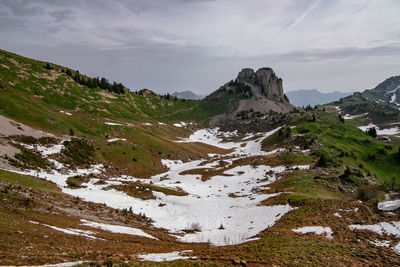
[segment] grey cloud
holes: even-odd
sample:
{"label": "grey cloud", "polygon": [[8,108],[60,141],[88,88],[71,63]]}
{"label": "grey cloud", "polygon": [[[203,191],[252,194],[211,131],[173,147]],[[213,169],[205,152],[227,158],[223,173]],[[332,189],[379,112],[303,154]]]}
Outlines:
{"label": "grey cloud", "polygon": [[391,56],[396,56],[400,54],[400,44],[398,45],[379,46],[368,48],[352,47],[348,47],[333,49],[308,50],[306,51],[294,51],[289,53],[283,54],[265,55],[261,57],[268,58],[275,61],[279,61],[283,60],[287,61],[291,61],[308,62],[326,60],[324,61],[330,60],[353,59],[370,57]]}
{"label": "grey cloud", "polygon": [[71,19],[73,16],[73,11],[70,9],[64,9],[62,10],[61,10],[49,12],[49,15],[54,18],[55,22],[60,22]]}
{"label": "grey cloud", "polygon": [[8,8],[11,13],[11,14],[19,16],[28,16],[37,15],[45,11],[40,7],[36,6],[32,6],[32,1],[22,0],[3,0],[1,4],[6,7]]}
{"label": "grey cloud", "polygon": [[[93,76],[105,76],[111,80],[120,81],[134,90],[146,87],[159,92],[191,90],[201,93],[208,93],[234,77],[241,68],[270,66],[281,76],[288,89],[305,88],[356,90],[370,87],[399,69],[400,57],[400,32],[395,14],[400,8],[399,0],[386,0],[386,5],[380,1],[348,0],[324,0],[319,4],[313,0],[287,0],[283,1],[267,0],[240,1],[218,0],[34,0],[0,0],[0,28],[1,48],[27,56],[71,67]],[[378,7],[390,14],[382,15],[372,12]],[[281,35],[277,34],[285,27],[290,29]],[[362,25],[368,25],[368,30],[363,29]],[[365,64],[368,60],[374,63]]]}

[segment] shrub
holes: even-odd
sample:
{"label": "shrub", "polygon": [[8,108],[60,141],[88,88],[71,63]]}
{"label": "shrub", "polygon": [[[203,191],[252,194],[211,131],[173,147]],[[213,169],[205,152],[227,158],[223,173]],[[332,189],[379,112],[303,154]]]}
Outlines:
{"label": "shrub", "polygon": [[342,123],[346,122],[345,121],[343,117],[339,114],[338,117],[339,121]]}
{"label": "shrub", "polygon": [[367,134],[374,138],[378,137],[377,136],[377,132],[375,127],[373,127],[366,130],[366,132]]}
{"label": "shrub", "polygon": [[64,147],[65,147],[61,152],[66,156],[69,158],[66,162],[66,163],[79,165],[90,164],[92,163],[92,159],[94,152],[94,148],[92,144],[88,141],[84,139],[83,139],[74,138],[69,141],[65,141],[64,143]]}

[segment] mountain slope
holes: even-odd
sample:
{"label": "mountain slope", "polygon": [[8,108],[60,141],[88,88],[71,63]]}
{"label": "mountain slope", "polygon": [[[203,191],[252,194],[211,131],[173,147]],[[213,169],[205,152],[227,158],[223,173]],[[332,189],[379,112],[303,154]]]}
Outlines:
{"label": "mountain slope", "polygon": [[341,99],[333,103],[334,105],[339,106],[342,111],[343,115],[347,114],[354,115],[361,115],[358,119],[360,124],[367,124],[371,122],[376,125],[383,127],[388,127],[400,121],[400,114],[398,100],[397,96],[400,96],[400,76],[393,76],[380,83],[373,89],[366,90],[363,92],[357,92],[350,96]]}
{"label": "mountain slope", "polygon": [[319,91],[315,89],[305,90],[306,89],[302,89],[300,90],[290,91],[286,93],[291,103],[295,106],[300,107],[304,107],[308,105],[312,106],[325,104],[328,103],[338,100],[351,94],[351,93],[338,92],[324,93]]}

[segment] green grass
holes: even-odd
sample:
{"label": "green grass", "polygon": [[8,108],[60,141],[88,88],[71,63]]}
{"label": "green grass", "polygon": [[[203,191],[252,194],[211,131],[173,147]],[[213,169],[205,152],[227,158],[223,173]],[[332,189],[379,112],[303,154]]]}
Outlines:
{"label": "green grass", "polygon": [[351,120],[347,120],[343,123],[340,122],[335,114],[329,114],[322,112],[317,112],[317,119],[314,123],[304,117],[300,118],[293,122],[297,127],[292,130],[295,134],[300,134],[316,140],[320,145],[320,149],[317,154],[327,153],[332,159],[336,166],[348,166],[352,168],[359,169],[366,174],[375,175],[381,181],[387,183],[394,177],[400,183],[400,161],[398,158],[398,152],[397,148],[389,144],[379,142],[357,128]]}
{"label": "green grass", "polygon": [[60,192],[59,188],[56,185],[46,181],[33,177],[19,174],[7,171],[1,170],[0,171],[0,181],[1,181],[25,187],[37,189],[47,191],[56,192]]}
{"label": "green grass", "polygon": [[152,191],[162,192],[163,193],[166,195],[182,196],[186,196],[188,195],[186,192],[180,191],[175,190],[170,188],[160,187],[155,185],[149,184],[141,184],[141,186],[148,188]]}

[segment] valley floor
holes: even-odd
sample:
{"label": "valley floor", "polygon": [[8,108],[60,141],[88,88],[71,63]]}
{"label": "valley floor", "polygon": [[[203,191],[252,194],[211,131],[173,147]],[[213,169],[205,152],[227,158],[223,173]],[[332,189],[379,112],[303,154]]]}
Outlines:
{"label": "valley floor", "polygon": [[[88,165],[84,168],[71,168],[60,160],[59,154],[65,149],[65,138],[46,145],[21,143],[17,144],[37,153],[53,164],[51,169],[39,168],[35,170],[9,169],[0,171],[0,192],[2,200],[0,207],[0,265],[31,265],[73,262],[85,265],[99,264],[107,260],[116,264],[147,265],[160,264],[189,265],[217,265],[237,264],[258,266],[263,265],[322,265],[335,266],[339,262],[347,266],[362,265],[392,266],[398,264],[400,251],[400,228],[399,215],[390,211],[378,210],[376,202],[358,200],[348,187],[338,184],[336,180],[328,178],[336,175],[334,169],[318,168],[310,149],[287,145],[266,147],[263,142],[281,132],[281,127],[269,132],[241,134],[234,132],[221,132],[218,128],[197,130],[188,137],[175,141],[180,144],[203,143],[217,148],[220,153],[209,153],[205,158],[184,160],[162,159],[165,171],[149,178],[135,177],[128,175],[112,176],[102,163]],[[120,138],[109,142],[126,142]]]}

